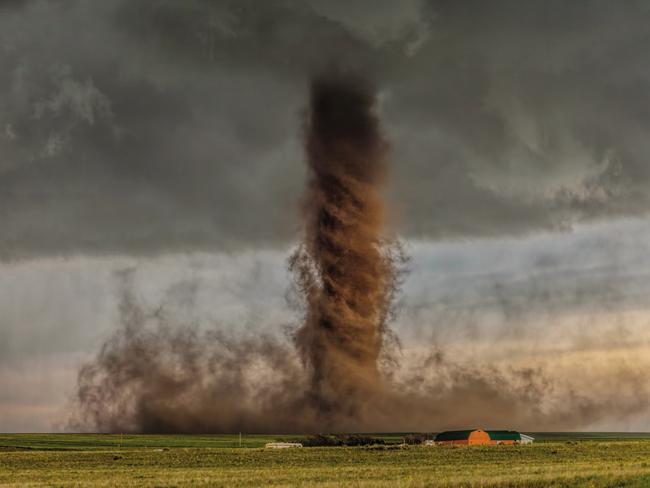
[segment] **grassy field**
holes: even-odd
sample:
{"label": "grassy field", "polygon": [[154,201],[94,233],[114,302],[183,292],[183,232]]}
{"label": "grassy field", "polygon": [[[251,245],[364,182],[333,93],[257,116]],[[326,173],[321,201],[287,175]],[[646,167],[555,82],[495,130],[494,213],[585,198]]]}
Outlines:
{"label": "grassy field", "polygon": [[390,444],[373,447],[345,447],[268,450],[261,448],[266,442],[291,436],[243,436],[241,449],[238,436],[157,436],[0,434],[0,486],[62,486],[81,485],[104,486],[329,486],[465,486],[488,487],[583,486],[600,487],[611,486],[650,487],[650,439],[644,434],[579,434],[551,433],[536,435],[541,442],[525,446],[466,446],[444,447],[400,446],[402,434],[386,434],[381,437]]}

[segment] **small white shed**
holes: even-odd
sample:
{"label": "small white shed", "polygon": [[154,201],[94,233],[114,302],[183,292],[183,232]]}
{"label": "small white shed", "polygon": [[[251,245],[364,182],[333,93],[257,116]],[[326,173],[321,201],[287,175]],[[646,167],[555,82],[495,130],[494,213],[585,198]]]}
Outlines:
{"label": "small white shed", "polygon": [[301,448],[304,446],[300,443],[292,442],[269,442],[271,443],[266,443],[265,448],[279,449],[292,448]]}
{"label": "small white shed", "polygon": [[528,444],[533,443],[534,439],[532,436],[529,436],[524,434],[520,434],[520,443],[523,444]]}

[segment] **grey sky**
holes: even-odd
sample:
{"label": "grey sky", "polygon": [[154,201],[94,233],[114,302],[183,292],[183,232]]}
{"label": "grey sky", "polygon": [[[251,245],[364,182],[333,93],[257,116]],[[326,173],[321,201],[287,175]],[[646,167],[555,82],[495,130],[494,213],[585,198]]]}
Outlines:
{"label": "grey sky", "polygon": [[370,2],[334,2],[163,1],[53,2],[35,0],[9,3],[0,15],[0,195],[4,229],[0,241],[5,258],[82,253],[147,253],[174,250],[207,250],[287,243],[297,232],[295,205],[301,194],[303,173],[299,136],[306,84],[311,74],[335,63],[358,68],[377,79],[382,93],[382,110],[393,147],[395,221],[406,235],[420,238],[495,235],[565,227],[586,219],[644,214],[648,205],[644,104],[650,95],[646,62],[648,7],[644,2],[489,2]]}
{"label": "grey sky", "polygon": [[[490,344],[500,343],[530,359],[545,354],[585,354],[614,346],[624,351],[648,346],[647,296],[650,285],[648,253],[650,194],[649,138],[650,72],[646,58],[650,43],[650,3],[640,2],[355,0],[261,1],[147,0],[67,1],[25,0],[0,4],[0,431],[54,429],[73,387],[77,366],[97,350],[116,322],[117,272],[134,268],[135,289],[152,308],[167,303],[180,322],[195,321],[244,334],[262,330],[280,333],[298,317],[286,304],[286,257],[300,230],[298,205],[304,182],[301,127],[309,77],[335,64],[360,70],[377,81],[385,133],[392,145],[390,205],[394,225],[412,257],[395,327],[407,350],[442,347],[474,350],[490,360]],[[603,427],[649,429],[648,418],[602,420]],[[189,310],[174,304],[173,295],[183,289],[194,297]]]}

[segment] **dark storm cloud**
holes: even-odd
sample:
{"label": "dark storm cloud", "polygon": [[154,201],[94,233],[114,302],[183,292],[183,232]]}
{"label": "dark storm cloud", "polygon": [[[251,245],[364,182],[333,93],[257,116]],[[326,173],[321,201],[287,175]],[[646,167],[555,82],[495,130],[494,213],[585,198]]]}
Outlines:
{"label": "dark storm cloud", "polygon": [[648,8],[642,2],[410,2],[186,1],[3,2],[0,11],[0,215],[3,225],[0,246],[3,257],[77,253],[140,253],[266,245],[290,240],[298,227],[296,206],[304,180],[300,136],[307,82],[312,75],[333,64],[352,67],[376,79],[382,90],[382,112],[393,147],[394,205],[399,226],[408,236],[429,237],[493,235],[567,226],[584,219],[644,213],[648,207],[647,112],[643,107],[650,95],[645,55],[649,43]]}
{"label": "dark storm cloud", "polygon": [[299,181],[295,176],[298,165],[290,141],[294,137],[298,106],[295,88],[266,75],[264,84],[256,83],[254,76],[214,63],[190,63],[191,41],[177,50],[160,45],[156,31],[130,32],[128,20],[136,23],[140,15],[157,27],[152,12],[133,13],[135,4],[110,2],[110,7],[71,2],[64,5],[32,2],[29,7],[3,19],[11,29],[3,31],[3,89],[2,192],[5,230],[3,247],[8,254],[52,253],[82,251],[143,251],[204,246],[223,241],[258,241],[288,234],[290,220],[276,215],[274,203],[283,209],[291,205],[291,186]]}
{"label": "dark storm cloud", "polygon": [[395,127],[393,136],[400,164],[409,165],[409,170],[401,172],[400,192],[406,194],[404,214],[410,229],[425,236],[436,235],[498,234],[542,227],[564,228],[580,220],[615,215],[645,213],[648,207],[648,143],[645,134],[649,118],[644,107],[649,101],[647,62],[643,59],[650,40],[647,3],[575,2],[463,2],[433,2],[430,7],[437,15],[431,39],[403,69],[391,77],[390,117]]}

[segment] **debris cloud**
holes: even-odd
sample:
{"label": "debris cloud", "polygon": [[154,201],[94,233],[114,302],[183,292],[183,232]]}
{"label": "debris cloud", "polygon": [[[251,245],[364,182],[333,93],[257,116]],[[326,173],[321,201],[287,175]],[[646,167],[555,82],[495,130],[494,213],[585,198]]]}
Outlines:
{"label": "debris cloud", "polygon": [[305,124],[305,142],[308,176],[303,208],[304,238],[288,261],[301,301],[302,320],[283,341],[272,335],[227,334],[217,329],[205,330],[192,323],[179,323],[168,316],[164,305],[150,312],[138,302],[127,272],[123,277],[119,326],[92,361],[79,371],[75,411],[70,426],[74,430],[157,433],[182,432],[276,432],[293,433],[432,430],[473,426],[543,430],[580,429],[616,416],[642,416],[650,403],[650,390],[642,363],[626,365],[613,355],[602,369],[585,369],[583,364],[597,365],[597,359],[580,357],[560,367],[555,358],[533,364],[516,364],[511,358],[498,364],[482,361],[466,350],[458,354],[432,347],[422,355],[396,356],[388,324],[404,258],[397,241],[389,237],[382,194],[386,175],[386,147],[376,110],[376,92],[372,85],[357,77],[337,72],[315,78],[311,85],[310,105]]}
{"label": "debris cloud", "polygon": [[[104,346],[95,361],[80,370],[78,390],[81,424],[96,426],[99,430],[156,432],[191,431],[281,430],[285,431],[353,428],[362,417],[369,416],[383,389],[380,365],[386,337],[386,323],[398,281],[395,263],[400,254],[386,236],[385,213],[382,196],[387,145],[380,131],[374,86],[359,77],[336,72],[317,77],[312,81],[310,103],[304,134],[309,176],[304,201],[304,240],[288,261],[304,303],[303,323],[294,332],[291,344],[281,344],[267,336],[238,341],[215,333],[202,334],[192,327],[172,327],[157,316],[148,316],[126,287],[121,306],[122,326]],[[250,373],[264,369],[274,374],[260,385],[260,377]]]}

